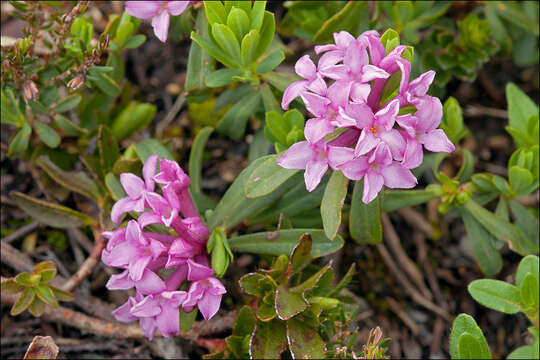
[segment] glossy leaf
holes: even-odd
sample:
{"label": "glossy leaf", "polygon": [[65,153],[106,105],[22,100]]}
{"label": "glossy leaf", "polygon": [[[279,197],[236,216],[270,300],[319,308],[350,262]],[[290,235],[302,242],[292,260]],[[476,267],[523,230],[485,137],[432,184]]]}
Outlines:
{"label": "glossy leaf", "polygon": [[204,9],[207,18],[210,25],[217,23],[225,24],[227,20],[227,14],[225,9],[221,1],[204,1]]}
{"label": "glossy leaf", "polygon": [[232,31],[227,25],[215,23],[212,26],[212,33],[220,48],[224,51],[227,56],[233,60],[237,67],[241,63],[240,58],[240,44]]}
{"label": "glossy leaf", "polygon": [[273,52],[263,59],[257,66],[256,70],[257,74],[264,74],[273,70],[285,59],[285,55],[283,51],[282,50],[278,50],[278,51]]}
{"label": "glossy leaf", "polygon": [[331,42],[333,33],[343,30],[347,31],[353,34],[353,36],[358,36],[362,31],[367,30],[369,23],[369,16],[366,1],[348,1],[346,5],[337,13],[327,20],[313,38],[314,43],[322,43]]}
{"label": "glossy leaf", "polygon": [[494,310],[509,314],[517,313],[521,310],[520,306],[521,300],[520,290],[515,286],[499,280],[487,279],[481,279],[471,282],[468,286],[468,290],[472,297],[481,304]]}
{"label": "glossy leaf", "polygon": [[149,138],[135,144],[135,149],[138,155],[144,164],[149,156],[153,154],[157,154],[161,158],[165,158],[169,160],[175,161],[174,157],[168,149],[161,142],[156,139]]}
{"label": "glossy leaf", "polygon": [[260,40],[259,41],[256,49],[253,56],[254,59],[261,57],[270,45],[274,37],[275,29],[275,21],[274,14],[268,11],[264,11],[263,19],[261,27],[259,31]]}
{"label": "glossy leaf", "polygon": [[214,71],[206,76],[205,81],[205,85],[212,88],[217,87],[221,87],[230,84],[233,80],[233,76],[240,76],[243,74],[240,70],[234,69],[220,69],[215,71]]}
{"label": "glossy leaf", "polygon": [[481,330],[476,323],[472,316],[465,314],[460,314],[454,321],[450,337],[450,353],[452,359],[462,359],[460,352],[460,339],[463,334],[467,334],[474,337],[478,341],[477,351],[484,355],[483,358],[488,359],[492,357],[486,340]]}
{"label": "glossy leaf", "polygon": [[155,105],[147,103],[139,103],[132,101],[116,116],[111,125],[111,130],[117,140],[120,141],[128,137],[134,133],[147,127],[152,121],[156,113],[157,109]]}
{"label": "glossy leaf", "polygon": [[337,235],[334,241],[330,241],[325,235],[323,230],[315,229],[288,229],[281,230],[277,233],[271,232],[263,232],[233,237],[229,239],[229,246],[234,250],[242,252],[248,252],[278,256],[282,254],[289,255],[297,244],[300,237],[305,233],[311,234],[313,243],[310,255],[314,258],[330,254],[340,249],[343,245],[343,239]]}
{"label": "glossy leaf", "polygon": [[277,155],[270,155],[268,159],[267,159],[256,168],[254,170],[249,177],[245,186],[245,190],[247,198],[256,198],[267,195],[272,192],[298,172],[298,170],[285,169],[277,164]]}
{"label": "glossy leaf", "polygon": [[54,121],[56,125],[61,131],[67,135],[72,136],[80,136],[88,133],[88,130],[85,129],[75,124],[66,117],[62,115],[58,114],[54,117]]}
{"label": "glossy leaf", "polygon": [[308,233],[304,233],[300,238],[298,243],[295,247],[291,255],[291,260],[292,268],[293,272],[296,272],[303,268],[310,260],[310,255],[312,247],[312,236]]}
{"label": "glossy leaf", "polygon": [[[218,46],[218,45],[204,37],[192,31],[191,35],[191,39],[196,43],[203,49],[208,52],[211,56],[226,66],[230,68],[235,68],[239,65],[233,60],[231,60],[227,53]],[[213,1],[209,1],[209,3],[216,3]]]}
{"label": "glossy leaf", "polygon": [[349,217],[349,227],[351,236],[358,244],[376,244],[382,241],[381,208],[381,198],[384,193],[380,193],[379,196],[368,204],[366,204],[362,201],[363,181],[356,181],[354,186]]}
{"label": "glossy leaf", "polygon": [[35,266],[32,272],[32,274],[39,274],[41,278],[40,281],[42,283],[46,283],[53,279],[55,276],[57,272],[56,268],[53,262],[45,261],[40,263]]}
{"label": "glossy leaf", "polygon": [[326,236],[330,239],[334,239],[337,234],[341,223],[342,209],[347,192],[347,188],[349,180],[345,177],[341,171],[334,171],[331,176],[324,193],[321,204],[321,215]]}
{"label": "glossy leaf", "polygon": [[401,208],[413,206],[421,204],[429,201],[439,197],[431,191],[423,190],[384,190],[383,205],[383,211],[387,212],[391,212],[397,210]]}
{"label": "glossy leaf", "polygon": [[476,337],[471,334],[467,333],[463,333],[459,338],[458,349],[458,359],[484,359],[488,358],[482,350],[482,346],[480,340]]}
{"label": "glossy leaf", "polygon": [[520,289],[522,303],[525,308],[534,309],[533,311],[537,311],[539,307],[539,288],[538,277],[532,274],[527,274],[523,280]]}
{"label": "glossy leaf", "polygon": [[[198,90],[205,88],[205,77],[215,69],[215,61],[213,57],[196,42],[193,41],[190,48],[186,73],[186,78],[184,88],[188,94]],[[196,24],[197,31],[199,32],[201,37],[208,37],[208,21],[203,11],[199,11],[197,15]]]}
{"label": "glossy leaf", "polygon": [[85,225],[95,225],[95,220],[88,216],[79,212],[64,206],[38,199],[32,197],[18,192],[11,192],[10,194],[20,208],[26,212],[29,215],[43,223],[54,227],[65,228],[79,227]]}
{"label": "glossy leaf", "polygon": [[251,30],[241,41],[241,53],[242,63],[243,67],[249,69],[251,65],[256,59],[255,54],[260,38],[259,34],[257,30]]}
{"label": "glossy leaf", "polygon": [[49,285],[49,287],[52,291],[55,297],[58,301],[62,301],[67,302],[74,301],[74,296],[70,293],[64,290]]}
{"label": "glossy leaf", "polygon": [[256,320],[252,309],[248,306],[243,306],[240,310],[238,315],[234,322],[233,331],[233,335],[238,336],[247,336],[252,334],[255,327],[255,322]]}
{"label": "glossy leaf", "polygon": [[534,255],[527,255],[521,260],[516,273],[515,279],[515,283],[518,288],[521,288],[524,279],[528,273],[530,273],[539,277],[539,260],[538,256]]}
{"label": "glossy leaf", "polygon": [[37,297],[47,304],[54,308],[56,308],[59,306],[57,301],[52,290],[46,285],[39,285],[35,287],[33,287],[33,291],[34,291]]}
{"label": "glossy leaf", "polygon": [[254,359],[276,359],[280,358],[281,353],[287,349],[287,340],[285,322],[275,319],[267,322],[257,321],[255,330],[252,336],[250,344],[250,357]]}

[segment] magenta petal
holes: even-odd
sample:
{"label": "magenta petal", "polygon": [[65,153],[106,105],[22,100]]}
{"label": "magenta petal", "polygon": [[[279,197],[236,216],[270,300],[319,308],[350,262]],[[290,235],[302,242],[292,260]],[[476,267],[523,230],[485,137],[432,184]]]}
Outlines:
{"label": "magenta petal", "polygon": [[434,79],[435,75],[435,71],[430,70],[420,75],[418,78],[417,78],[409,83],[408,88],[410,93],[416,96],[424,96],[427,92],[430,86]]}
{"label": "magenta petal", "polygon": [[317,94],[323,96],[327,94],[327,87],[326,83],[322,77],[318,74],[317,75],[317,76],[308,82],[307,86],[306,87],[307,89],[312,91]]}
{"label": "magenta petal", "polygon": [[130,220],[126,228],[126,239],[131,242],[133,243],[137,243],[142,245],[146,245],[147,244],[147,240],[143,237],[142,232],[137,221],[133,220]]}
{"label": "magenta petal", "polygon": [[138,255],[138,250],[134,247],[132,243],[128,242],[124,242],[119,244],[111,250],[108,254],[107,259],[102,259],[108,266],[117,267],[123,267],[127,266],[132,259]]}
{"label": "magenta petal", "polygon": [[300,76],[305,79],[310,79],[316,76],[316,67],[313,62],[310,58],[309,55],[304,55],[296,62],[295,67],[295,72]]}
{"label": "magenta petal", "polygon": [[285,89],[282,100],[281,105],[284,110],[288,110],[289,106],[289,104],[305,90],[308,83],[308,81],[306,80],[299,80],[301,81],[297,81],[293,82]]}
{"label": "magenta petal", "polygon": [[221,301],[222,295],[214,295],[207,293],[205,293],[202,298],[198,302],[198,307],[206,321],[210,319],[218,312]]}
{"label": "magenta petal", "polygon": [[187,277],[189,281],[197,281],[203,279],[205,279],[213,275],[215,272],[212,268],[199,264],[191,260],[188,260],[187,263],[188,269],[188,273]]}
{"label": "magenta petal", "polygon": [[368,155],[369,157],[369,162],[372,163],[374,162],[384,166],[388,165],[392,162],[392,158],[390,150],[386,144],[384,143],[379,143],[373,152]]}
{"label": "magenta petal", "polygon": [[111,210],[111,219],[115,224],[119,223],[123,214],[130,211],[137,211],[136,208],[139,208],[139,200],[132,200],[128,196],[117,201],[113,206]]}
{"label": "magenta petal", "polygon": [[161,223],[161,216],[153,212],[149,211],[146,211],[141,214],[137,220],[138,223],[141,229],[151,224],[160,223]]}
{"label": "magenta petal", "polygon": [[346,147],[336,146],[328,146],[327,156],[328,158],[328,162],[331,168],[335,170],[341,165],[347,162],[352,160],[354,157],[354,150],[350,148]]}
{"label": "magenta petal", "polygon": [[365,155],[374,148],[380,143],[380,139],[376,136],[369,130],[366,128],[364,128],[359,138],[356,146],[354,152],[356,156]]}
{"label": "magenta petal", "polygon": [[158,257],[160,255],[168,249],[160,242],[155,240],[151,240],[153,241],[150,241],[149,249],[154,259]]}
{"label": "magenta petal", "polygon": [[328,110],[328,105],[332,101],[327,98],[316,94],[305,92],[301,94],[302,99],[304,102],[307,110],[315,116],[320,117],[324,116]]}
{"label": "magenta petal", "polygon": [[143,167],[142,171],[144,180],[145,180],[146,190],[149,191],[153,191],[155,186],[153,178],[156,172],[156,168],[157,164],[158,156],[157,154],[151,154],[147,159]]}
{"label": "magenta petal", "polygon": [[315,143],[322,139],[327,135],[332,133],[334,130],[334,126],[331,125],[329,120],[325,118],[312,118],[307,121],[305,126],[304,133],[305,137],[311,143]]}
{"label": "magenta petal", "polygon": [[371,89],[371,87],[368,83],[364,83],[356,82],[356,81],[352,84],[350,94],[351,99],[355,102],[367,102]]}
{"label": "magenta petal", "polygon": [[145,185],[142,179],[131,173],[121,173],[120,176],[120,181],[124,189],[130,198],[135,199],[141,196],[142,193],[145,189]]}
{"label": "magenta petal", "polygon": [[335,65],[339,62],[343,60],[344,52],[340,50],[332,50],[334,51],[329,51],[322,55],[319,60],[318,65],[320,69],[324,69]]}
{"label": "magenta petal", "polygon": [[154,297],[158,295],[148,295],[141,301],[134,305],[131,309],[131,314],[138,317],[152,317],[157,315],[161,313],[161,309],[159,305],[159,301]]}
{"label": "magenta petal", "polygon": [[351,180],[356,181],[360,180],[364,176],[366,172],[369,167],[369,163],[367,157],[363,156],[360,156],[339,166],[339,168],[346,177]]}
{"label": "magenta petal", "polygon": [[424,134],[419,137],[419,141],[423,144],[426,149],[433,152],[444,152],[448,153],[453,152],[455,148],[454,144],[450,141],[445,133],[442,129],[435,129],[426,134]]}
{"label": "magenta petal", "polygon": [[178,334],[180,328],[179,321],[180,316],[178,307],[165,306],[160,307],[162,310],[160,314],[155,317],[156,324],[160,332],[164,337],[168,338]]}
{"label": "magenta petal", "polygon": [[165,282],[156,274],[152,271],[145,269],[141,278],[136,284],[137,291],[143,294],[154,294],[159,293],[165,290],[166,288]]}
{"label": "magenta petal", "polygon": [[363,66],[369,63],[369,58],[366,49],[357,41],[352,41],[348,46],[345,52],[343,63],[345,65],[349,68],[350,72],[357,75],[361,73]]}
{"label": "magenta petal", "polygon": [[141,280],[143,273],[151,259],[151,257],[149,256],[141,256],[136,259],[136,260],[131,259],[133,260],[129,263],[129,268],[130,276],[134,281],[138,281]]}
{"label": "magenta petal", "polygon": [[184,12],[187,7],[189,6],[190,2],[191,1],[167,1],[167,11],[172,15],[177,16]]}
{"label": "magenta petal", "polygon": [[380,133],[380,138],[383,142],[387,144],[391,152],[392,156],[394,160],[402,160],[406,147],[406,142],[401,135],[398,130],[392,128],[390,131]]}
{"label": "magenta petal", "polygon": [[352,35],[346,31],[340,31],[338,32],[333,34],[334,41],[338,48],[342,49],[346,49],[355,39],[353,35]]}
{"label": "magenta petal", "polygon": [[397,162],[394,162],[381,170],[381,173],[384,179],[384,185],[390,188],[403,188],[407,189],[412,188],[417,185],[417,180],[409,169],[407,169]]}
{"label": "magenta petal", "polygon": [[311,145],[306,141],[302,141],[292,145],[277,161],[277,164],[287,169],[305,169],[308,161],[312,159],[313,155],[313,151]]}
{"label": "magenta petal", "polygon": [[387,130],[390,130],[394,126],[395,120],[399,112],[399,99],[395,99],[390,102],[383,108],[376,113],[375,116],[377,120],[377,124],[383,127]]}
{"label": "magenta petal", "polygon": [[319,161],[311,160],[307,163],[304,177],[307,191],[310,192],[314,190],[318,185],[324,175],[328,169],[328,164],[326,160]]}
{"label": "magenta petal", "polygon": [[396,60],[396,64],[399,68],[402,74],[401,75],[400,85],[399,89],[399,93],[402,94],[405,92],[408,86],[408,81],[410,76],[411,70],[411,66],[410,62],[404,59],[400,58]]}
{"label": "magenta petal", "polygon": [[134,300],[131,296],[124,304],[112,311],[112,315],[116,318],[117,321],[124,322],[130,322],[138,319],[134,316],[130,313],[130,311],[133,305]]}
{"label": "magenta petal", "polygon": [[162,299],[167,305],[168,306],[174,307],[178,307],[183,303],[184,303],[187,298],[187,292],[185,291],[165,291],[161,293]]}
{"label": "magenta petal", "polygon": [[425,96],[420,98],[416,98],[413,104],[417,109],[415,116],[418,117],[417,126],[416,128],[418,132],[428,132],[437,128],[440,124],[442,118],[443,112],[443,107],[439,99],[435,97],[429,96]]}
{"label": "magenta petal", "polygon": [[328,44],[326,45],[316,45],[314,48],[316,54],[320,54],[322,52],[337,50],[337,46],[334,44]]}
{"label": "magenta petal", "polygon": [[413,169],[421,165],[423,158],[423,154],[422,145],[415,139],[409,139],[407,142],[406,149],[403,157],[402,166],[408,169]]}
{"label": "magenta petal", "polygon": [[390,75],[388,72],[376,66],[372,65],[367,65],[363,66],[362,71],[361,81],[365,83],[371,81],[375,79],[385,79],[389,77]]}
{"label": "magenta petal", "polygon": [[334,80],[347,79],[349,79],[350,75],[349,74],[349,70],[347,66],[337,64],[339,65],[330,66],[319,70],[319,73],[324,76]]}
{"label": "magenta petal", "polygon": [[382,188],[383,184],[384,184],[384,180],[383,176],[373,171],[368,171],[364,177],[364,184],[362,200],[366,204],[371,202],[378,194]]}
{"label": "magenta petal", "polygon": [[168,12],[166,11],[161,11],[158,15],[152,18],[152,25],[154,29],[154,32],[156,36],[160,41],[165,42],[166,42],[168,34],[169,24],[170,17]]}
{"label": "magenta petal", "polygon": [[328,88],[328,98],[332,104],[333,107],[335,108],[339,106],[344,107],[349,103],[349,95],[352,82],[348,81],[340,81],[338,80]]}
{"label": "magenta petal", "polygon": [[152,317],[147,317],[143,318],[140,318],[139,321],[141,327],[144,333],[150,341],[151,340],[152,340],[154,336],[157,326],[154,318]]}
{"label": "magenta petal", "polygon": [[227,292],[223,284],[217,279],[213,277],[211,277],[207,279],[207,280],[210,285],[210,287],[208,287],[206,291],[211,294],[214,295],[221,295],[226,293]]}
{"label": "magenta petal", "polygon": [[134,281],[129,278],[129,272],[130,271],[126,270],[119,274],[112,274],[105,287],[109,290],[123,290],[130,289],[135,286],[135,285]]}
{"label": "magenta petal", "polygon": [[126,12],[132,16],[142,19],[149,19],[157,15],[161,8],[161,1],[126,1],[125,6]]}

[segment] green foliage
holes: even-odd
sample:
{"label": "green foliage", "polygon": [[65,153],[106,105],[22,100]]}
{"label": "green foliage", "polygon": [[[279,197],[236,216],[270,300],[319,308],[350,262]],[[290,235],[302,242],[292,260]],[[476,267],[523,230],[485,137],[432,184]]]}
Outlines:
{"label": "green foliage", "polygon": [[330,239],[334,239],[338,232],[342,216],[342,210],[348,189],[349,179],[345,177],[341,171],[334,171],[331,175],[323,196],[321,203],[321,216],[323,220],[323,225],[326,236]]}
{"label": "green foliage", "polygon": [[304,140],[304,135],[303,130],[305,121],[303,115],[296,109],[291,109],[282,114],[278,111],[271,111],[266,113],[266,120],[265,135],[267,139],[273,143],[277,152],[281,152],[289,148],[294,143]]}
{"label": "green foliage", "polygon": [[365,204],[362,200],[363,186],[363,181],[357,181],[354,186],[351,204],[351,208],[349,218],[349,227],[351,236],[358,244],[369,244],[376,245],[382,241],[381,206],[383,195],[381,194],[369,204]]}
{"label": "green foliage", "polygon": [[2,292],[10,294],[16,294],[21,293],[16,302],[11,308],[10,315],[15,316],[27,310],[35,317],[40,317],[47,309],[47,305],[54,309],[59,307],[58,301],[73,301],[74,298],[72,294],[48,284],[55,276],[57,271],[55,265],[51,262],[45,261],[36,265],[31,273],[25,272],[19,274],[14,278],[2,280],[1,287]]}
{"label": "green foliage", "polygon": [[486,340],[481,330],[472,317],[466,314],[460,314],[454,321],[450,337],[450,352],[452,359],[491,359],[491,354]]}

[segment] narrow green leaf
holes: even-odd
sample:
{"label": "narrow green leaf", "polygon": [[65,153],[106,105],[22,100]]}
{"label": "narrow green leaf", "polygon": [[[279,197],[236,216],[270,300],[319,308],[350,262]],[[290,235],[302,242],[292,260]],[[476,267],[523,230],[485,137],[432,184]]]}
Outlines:
{"label": "narrow green leaf", "polygon": [[32,272],[32,274],[39,274],[41,278],[40,281],[42,283],[46,283],[53,279],[57,272],[56,268],[53,262],[45,261],[40,263],[35,266]]}
{"label": "narrow green leaf", "polygon": [[281,108],[269,85],[265,83],[263,83],[260,88],[261,95],[263,102],[265,110],[267,113],[272,111],[280,113],[281,112]]}
{"label": "narrow green leaf", "polygon": [[347,187],[349,180],[345,177],[341,171],[334,171],[331,176],[324,193],[321,204],[321,216],[323,220],[323,224],[325,233],[328,238],[333,240],[337,235],[341,222],[342,210],[347,192]]}
{"label": "narrow green leaf", "polygon": [[264,74],[273,70],[285,59],[285,55],[283,51],[282,50],[278,50],[278,51],[273,52],[263,59],[257,66],[256,70],[257,74]]}
{"label": "narrow green leaf", "polygon": [[325,235],[323,230],[317,229],[288,229],[286,230],[279,230],[279,232],[263,232],[233,237],[229,239],[229,245],[233,250],[243,252],[248,252],[278,256],[282,254],[289,255],[297,244],[300,237],[305,233],[309,233],[312,237],[313,244],[310,255],[314,258],[330,254],[340,249],[343,245],[343,239],[337,235],[334,241],[330,241]]}
{"label": "narrow green leaf", "polygon": [[253,311],[250,307],[246,305],[241,308],[237,317],[235,320],[233,328],[233,335],[242,337],[247,336],[252,334],[255,327],[255,322],[256,320]]}
{"label": "narrow green leaf", "polygon": [[6,89],[5,92],[1,90],[1,112],[0,123],[7,123],[19,126],[23,125],[25,122],[25,118],[17,107],[16,102],[11,89]]}
{"label": "narrow green leaf", "polygon": [[128,39],[130,40],[128,40],[124,45],[124,48],[131,49],[137,48],[143,44],[146,40],[146,36],[142,34],[138,34]]}
{"label": "narrow green leaf", "polygon": [[538,312],[539,302],[539,290],[538,277],[533,274],[528,273],[525,277],[522,282],[520,289],[522,303],[525,308],[529,308],[534,309]]}
{"label": "narrow green leaf", "polygon": [[382,193],[375,199],[368,204],[366,204],[362,201],[363,181],[355,181],[351,203],[351,208],[349,218],[349,227],[351,236],[358,244],[379,244],[382,240],[381,209],[380,205],[381,201]]}
{"label": "narrow green leaf", "polygon": [[463,212],[462,215],[466,230],[469,236],[474,256],[484,274],[488,276],[492,276],[498,273],[502,269],[503,263],[502,258],[498,250],[493,245],[492,235],[490,235],[474,217],[467,212]]}
{"label": "narrow green leaf", "polygon": [[66,97],[55,105],[54,110],[58,113],[60,113],[68,111],[74,108],[78,105],[82,98],[79,94],[73,94]]}
{"label": "narrow green leaf", "polygon": [[140,103],[132,101],[116,116],[112,123],[111,128],[113,134],[116,139],[120,141],[128,137],[134,133],[147,127],[152,121],[158,108],[154,105],[149,103]]}
{"label": "narrow green leaf", "polygon": [[262,24],[260,30],[259,29],[260,40],[258,43],[258,45],[253,57],[255,60],[262,56],[269,46],[272,41],[274,37],[275,29],[275,23],[274,14],[268,11],[264,11],[264,15]]}
{"label": "narrow green leaf", "polygon": [[192,192],[201,192],[201,185],[202,167],[204,151],[205,146],[208,139],[213,131],[213,128],[209,127],[203,127],[198,133],[193,142],[190,154],[189,163],[190,188]]}
{"label": "narrow green leaf", "polygon": [[248,34],[241,39],[241,52],[242,64],[246,69],[251,68],[251,64],[256,60],[255,54],[260,38],[259,34],[257,30],[250,30]]}
{"label": "narrow green leaf", "polygon": [[499,280],[487,279],[481,279],[471,282],[468,286],[468,290],[472,297],[481,304],[494,310],[509,314],[518,313],[521,309],[520,305],[521,299],[520,290],[515,286]]}
{"label": "narrow green leaf", "polygon": [[44,144],[51,148],[56,148],[60,143],[61,139],[59,135],[49,126],[39,121],[34,121],[33,126],[35,131]]}
{"label": "narrow green leaf", "polygon": [[216,130],[218,132],[226,135],[237,141],[243,138],[247,122],[249,118],[255,111],[255,110],[260,103],[260,93],[255,91],[251,90],[249,94],[240,100],[230,108],[217,125]]}
{"label": "narrow green leaf", "polygon": [[98,147],[100,158],[100,162],[104,172],[109,172],[112,168],[114,164],[120,156],[120,152],[118,144],[112,132],[108,127],[104,125],[100,125],[98,136]]}
{"label": "narrow green leaf", "polygon": [[474,157],[469,150],[463,148],[458,151],[462,154],[462,163],[458,172],[455,178],[460,184],[465,183],[469,181],[474,171],[475,162],[474,161]]}
{"label": "narrow green leaf", "polygon": [[237,69],[220,69],[215,71],[214,71],[206,76],[205,81],[205,85],[212,88],[224,86],[230,84],[233,80],[233,76],[240,76],[244,73]]}
{"label": "narrow green leaf", "polygon": [[[188,63],[186,71],[186,77],[184,89],[188,94],[198,90],[201,90],[205,88],[205,77],[215,69],[215,61],[213,57],[196,42],[192,41],[188,58]],[[197,31],[200,33],[202,38],[208,37],[208,21],[203,11],[199,11],[197,15],[196,24]]]}
{"label": "narrow green leaf", "polygon": [[350,283],[353,277],[356,272],[355,266],[356,266],[354,262],[350,267],[349,269],[340,282],[334,287],[332,289],[326,296],[330,297],[334,297],[338,295],[341,291],[343,289]]}
{"label": "narrow green leaf", "polygon": [[25,286],[18,283],[14,280],[12,279],[8,279],[4,278],[1,282],[1,291],[5,294],[15,294],[21,292],[26,288]]}
{"label": "narrow green leaf", "polygon": [[232,31],[227,25],[215,23],[212,26],[212,33],[215,39],[222,50],[226,53],[229,58],[233,59],[234,63],[238,65],[232,67],[236,69],[241,62],[240,49],[240,44]]}
{"label": "narrow green leaf", "polygon": [[530,273],[539,277],[539,260],[538,256],[534,255],[527,255],[521,260],[517,270],[515,279],[515,283],[518,288],[521,288],[524,279],[528,273]]}
{"label": "narrow green leaf", "polygon": [[34,299],[28,308],[28,310],[33,316],[38,317],[39,317],[45,312],[46,308],[46,304],[38,298],[34,298]]}
{"label": "narrow green leaf", "polygon": [[112,173],[108,173],[105,177],[104,181],[107,188],[107,189],[111,195],[114,200],[117,201],[126,196],[126,194],[120,182],[116,176]]}
{"label": "narrow green leaf", "polygon": [[332,36],[334,32],[337,32],[343,30],[350,32],[355,36],[359,35],[362,31],[367,30],[369,26],[369,13],[367,7],[367,1],[348,1],[346,5],[341,10],[324,22],[322,26],[313,37],[313,42],[318,43],[325,43],[333,40]]}
{"label": "narrow green leaf", "polygon": [[280,358],[281,353],[287,349],[287,340],[285,322],[278,319],[275,319],[267,322],[257,321],[255,330],[251,338],[250,345],[250,357],[254,359],[276,359]]}
{"label": "narrow green leaf", "polygon": [[212,25],[215,23],[225,24],[227,20],[227,14],[225,9],[221,1],[204,1],[204,10],[209,23]]}
{"label": "narrow green leaf", "polygon": [[47,155],[39,157],[36,161],[36,164],[46,172],[57,183],[70,190],[92,199],[99,203],[101,202],[103,196],[97,184],[82,171],[76,172],[68,172],[61,169],[51,162]]}
{"label": "narrow green leaf", "polygon": [[24,124],[15,135],[12,139],[8,151],[8,156],[21,156],[26,150],[28,146],[30,137],[32,130],[28,123],[24,123]]}
{"label": "narrow green leaf", "polygon": [[299,78],[297,75],[290,73],[278,73],[272,71],[262,75],[263,79],[279,90],[283,91],[289,86],[291,82],[299,80]]}
{"label": "narrow green leaf", "polygon": [[304,233],[300,238],[298,243],[295,247],[291,255],[290,263],[292,264],[292,269],[294,273],[300,270],[309,263],[310,259],[310,255],[312,247],[312,239],[310,233]]}
{"label": "narrow green leaf", "polygon": [[180,308],[180,329],[182,332],[186,332],[190,331],[198,313],[198,309],[194,309],[189,313],[185,313],[182,308],[181,306]]}
{"label": "narrow green leaf", "polygon": [[281,185],[298,172],[298,170],[285,169],[277,164],[277,159],[278,155],[270,155],[271,156],[261,164],[252,172],[247,181],[245,187],[246,196],[249,198],[255,198],[267,195],[277,189]]}
{"label": "narrow green leaf", "polygon": [[37,199],[27,195],[17,192],[11,192],[10,195],[21,209],[34,218],[43,223],[54,227],[65,228],[79,227],[85,225],[95,225],[96,221],[90,217],[84,214],[64,206]]}
{"label": "narrow green leaf", "polygon": [[243,10],[234,6],[228,14],[227,19],[227,26],[233,31],[236,36],[238,41],[241,42],[244,37],[249,30],[250,24],[250,20],[247,13]]}
{"label": "narrow green leaf", "polygon": [[260,29],[262,25],[265,12],[266,5],[267,1],[261,1],[257,0],[253,2],[253,5],[250,16],[250,25],[251,29],[255,29],[258,30]]}
{"label": "narrow green leaf", "polygon": [[15,316],[21,313],[28,308],[33,301],[34,301],[35,295],[31,288],[27,288],[19,297],[17,301],[13,306],[10,311],[10,315]]}
{"label": "narrow green leaf", "polygon": [[540,235],[539,223],[539,219],[535,216],[523,206],[514,200],[509,201],[510,208],[516,220],[515,225],[533,242],[538,243]]}
{"label": "narrow green leaf", "polygon": [[175,161],[174,157],[171,153],[158,139],[149,138],[134,144],[137,154],[140,158],[143,163],[145,162],[150,155],[157,154],[161,160],[161,158],[165,158],[169,160]]}
{"label": "narrow green leaf", "polygon": [[230,68],[238,68],[238,63],[231,59],[226,52],[225,52],[216,44],[202,36],[192,31],[191,35],[191,39],[195,42],[202,48],[208,52],[211,56],[226,66]]}
{"label": "narrow green leaf", "polygon": [[528,187],[532,184],[533,180],[533,176],[530,171],[519,166],[515,165],[510,167],[508,172],[509,174],[509,183],[513,192],[518,196],[524,196],[528,195]]}
{"label": "narrow green leaf", "polygon": [[425,190],[385,190],[383,198],[383,211],[387,212],[391,212],[397,210],[401,208],[419,205],[439,197],[432,192]]}
{"label": "narrow green leaf", "polygon": [[513,83],[509,83],[506,87],[506,97],[508,105],[509,126],[517,130],[522,133],[527,134],[527,122],[530,117],[538,113],[538,106],[521,90]]}
{"label": "narrow green leaf", "polygon": [[478,350],[483,354],[485,359],[491,359],[491,354],[489,348],[481,329],[479,328],[474,319],[470,315],[464,314],[459,314],[457,318],[454,321],[450,337],[450,353],[452,359],[461,359],[459,351],[459,341],[461,336],[466,333],[475,337],[478,341]]}
{"label": "narrow green leaf", "polygon": [[539,357],[538,354],[538,344],[531,344],[533,345],[528,345],[522,346],[516,349],[509,354],[506,359],[510,360],[531,359],[536,359]]}
{"label": "narrow green leaf", "polygon": [[112,97],[115,97],[119,95],[121,90],[117,83],[108,75],[101,72],[91,78],[90,79],[90,74],[87,78],[92,80],[99,89],[106,94]]}
{"label": "narrow green leaf", "polygon": [[67,135],[72,136],[79,136],[84,135],[88,133],[88,130],[84,129],[70,121],[68,118],[60,114],[58,114],[54,117],[54,121],[56,125],[61,131]]}
{"label": "narrow green leaf", "polygon": [[56,309],[59,305],[57,300],[54,295],[53,291],[46,285],[39,285],[33,288],[33,289],[37,297],[47,304]]}
{"label": "narrow green leaf", "polygon": [[287,321],[287,337],[290,350],[293,358],[303,358],[312,359],[316,358],[321,359],[325,357],[325,351],[326,349],[325,344],[318,332],[299,317],[295,317]]}

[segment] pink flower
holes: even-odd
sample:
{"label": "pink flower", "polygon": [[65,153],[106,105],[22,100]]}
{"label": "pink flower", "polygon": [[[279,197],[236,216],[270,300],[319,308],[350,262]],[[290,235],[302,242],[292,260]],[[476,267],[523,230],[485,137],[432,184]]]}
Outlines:
{"label": "pink flower", "polygon": [[161,42],[165,42],[167,39],[170,19],[169,15],[177,16],[184,12],[187,7],[190,3],[190,1],[126,1],[125,3],[126,11],[133,16],[142,19],[152,19],[152,24],[155,34]]}
{"label": "pink flower", "polygon": [[180,210],[185,217],[191,217],[198,216],[196,208],[189,194],[189,178],[176,162],[165,159],[160,159],[160,173],[156,174],[154,177],[155,182],[159,184],[164,185],[162,189],[164,196],[172,206]]}
{"label": "pink flower", "polygon": [[324,95],[326,91],[326,84],[319,74],[315,65],[308,55],[303,55],[297,62],[295,66],[295,72],[304,79],[292,83],[285,89],[281,105],[283,109],[287,110],[290,102],[307,90],[310,90],[320,95]]}
{"label": "pink flower", "polygon": [[129,274],[129,270],[126,270],[119,274],[112,275],[106,285],[107,289],[112,290],[127,290],[136,287],[139,292],[143,294],[149,294],[158,293],[165,290],[165,282],[155,273],[148,269],[144,269],[142,276],[138,281],[133,281]]}
{"label": "pink flower", "polygon": [[223,285],[215,278],[210,276],[214,273],[214,270],[208,267],[189,260],[188,263],[188,280],[193,281],[189,289],[187,297],[183,305],[184,311],[191,312],[196,305],[206,321],[213,317],[219,308],[222,296],[226,291]]}
{"label": "pink flower", "polygon": [[362,201],[366,203],[372,202],[385,184],[388,188],[412,188],[417,184],[417,180],[411,172],[396,161],[392,161],[392,157],[389,148],[381,143],[372,152],[366,156],[361,156],[340,165],[338,167],[346,177],[352,180],[359,180],[364,178],[364,183]]}

